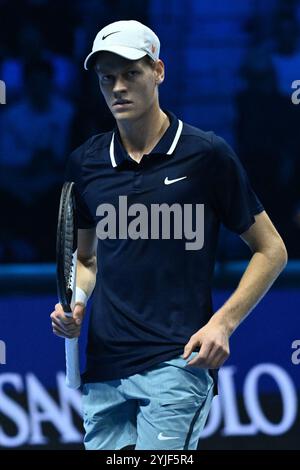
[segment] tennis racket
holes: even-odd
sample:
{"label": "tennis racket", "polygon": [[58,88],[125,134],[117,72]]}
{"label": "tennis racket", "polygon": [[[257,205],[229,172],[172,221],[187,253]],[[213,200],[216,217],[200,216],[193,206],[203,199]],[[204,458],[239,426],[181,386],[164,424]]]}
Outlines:
{"label": "tennis racket", "polygon": [[[76,223],[74,186],[74,182],[65,182],[62,188],[59,209],[56,245],[56,263],[57,289],[58,299],[64,311],[66,316],[72,317],[72,311],[75,301],[76,279],[77,251],[77,232]],[[75,389],[80,388],[81,382],[79,360],[79,355],[78,338],[65,338],[65,345],[66,371],[66,383],[68,387]]]}

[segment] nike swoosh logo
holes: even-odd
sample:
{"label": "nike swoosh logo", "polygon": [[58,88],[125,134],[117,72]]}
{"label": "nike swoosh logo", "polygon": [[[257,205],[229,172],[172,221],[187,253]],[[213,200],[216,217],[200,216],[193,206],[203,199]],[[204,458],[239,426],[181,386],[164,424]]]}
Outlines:
{"label": "nike swoosh logo", "polygon": [[158,438],[160,440],[166,440],[175,439],[179,439],[179,437],[173,437],[163,436],[163,433],[159,433]]}
{"label": "nike swoosh logo", "polygon": [[165,184],[167,185],[172,184],[181,180],[187,178],[187,176],[185,176],[180,178],[169,180],[169,178],[167,177],[165,178],[164,183]]}
{"label": "nike swoosh logo", "polygon": [[117,32],[112,32],[102,37],[102,40],[106,39],[107,37],[113,34],[115,34],[121,31],[115,31]]}

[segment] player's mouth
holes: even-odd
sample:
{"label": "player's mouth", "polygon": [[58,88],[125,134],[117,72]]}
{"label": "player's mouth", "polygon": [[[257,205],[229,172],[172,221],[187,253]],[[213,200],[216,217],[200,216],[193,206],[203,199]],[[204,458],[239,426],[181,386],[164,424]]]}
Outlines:
{"label": "player's mouth", "polygon": [[132,102],[128,100],[122,99],[118,99],[120,100],[116,100],[113,104],[113,108],[117,110],[125,109],[126,108],[130,105],[132,104]]}

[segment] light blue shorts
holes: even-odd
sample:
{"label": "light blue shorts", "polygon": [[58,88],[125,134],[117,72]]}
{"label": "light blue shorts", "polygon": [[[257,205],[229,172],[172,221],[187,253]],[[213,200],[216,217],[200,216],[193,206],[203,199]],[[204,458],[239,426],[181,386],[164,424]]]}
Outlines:
{"label": "light blue shorts", "polygon": [[135,450],[173,450],[192,450],[197,449],[198,441],[207,418],[213,397],[213,380],[206,369],[187,365],[188,361],[198,353],[194,351],[186,361],[180,356],[163,362],[140,373],[121,379],[95,383],[83,384],[83,413],[85,433],[84,442],[86,450],[118,450],[128,446],[135,446]]}

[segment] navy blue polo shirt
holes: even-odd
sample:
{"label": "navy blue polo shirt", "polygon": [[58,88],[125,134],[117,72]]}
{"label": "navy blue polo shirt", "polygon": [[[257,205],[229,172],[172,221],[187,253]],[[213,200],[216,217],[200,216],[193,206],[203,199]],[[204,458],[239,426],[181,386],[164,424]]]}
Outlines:
{"label": "navy blue polo shirt", "polygon": [[137,163],[126,153],[117,129],[93,136],[71,154],[67,167],[67,180],[75,181],[79,229],[95,227],[98,234],[97,262],[98,270],[93,296],[88,338],[86,370],[82,377],[84,383],[123,378],[180,355],[191,336],[207,323],[213,313],[211,290],[220,223],[237,234],[242,234],[255,222],[254,215],[265,210],[252,189],[244,169],[231,147],[220,137],[211,132],[205,132],[182,122],[173,114],[166,111],[171,124],[154,149]]}

